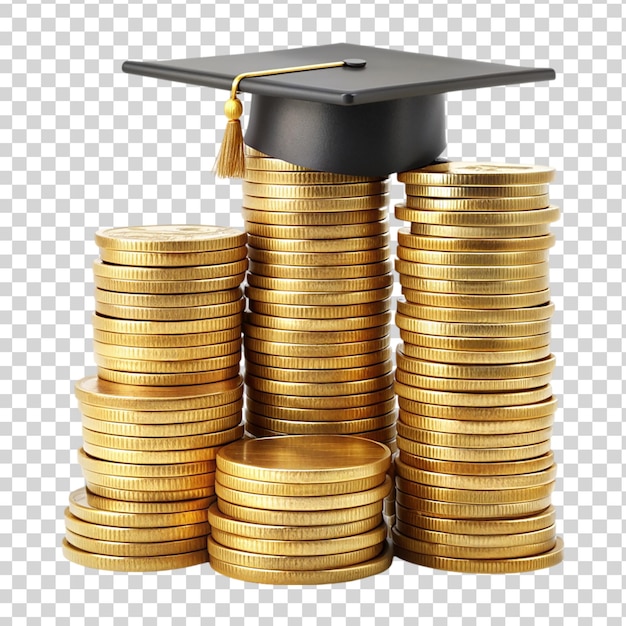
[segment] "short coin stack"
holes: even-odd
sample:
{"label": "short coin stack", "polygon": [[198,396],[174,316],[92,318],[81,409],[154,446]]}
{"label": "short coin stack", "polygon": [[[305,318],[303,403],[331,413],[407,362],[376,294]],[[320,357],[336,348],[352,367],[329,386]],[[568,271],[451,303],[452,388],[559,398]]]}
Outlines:
{"label": "short coin stack", "polygon": [[548,225],[558,218],[559,210],[549,205],[547,187],[554,171],[546,167],[450,162],[398,175],[407,186],[407,203],[396,206],[396,216],[412,224],[399,232],[397,268],[406,302],[399,302],[396,319],[404,344],[397,352],[396,390],[399,398],[398,446],[400,450],[396,466],[396,525],[392,531],[396,555],[412,562],[441,569],[479,573],[521,572],[552,566],[562,560],[562,540],[556,537],[554,512],[550,498],[557,472],[549,442],[556,403],[549,383],[555,360],[549,349],[550,318],[554,309],[548,289],[548,248],[555,242]]}
{"label": "short coin stack", "polygon": [[386,446],[354,436],[310,435],[243,440],[221,449],[217,457],[216,493],[218,499],[208,512],[212,533],[208,543],[211,565],[216,572],[245,581],[270,584],[323,584],[360,579],[386,570],[392,562],[392,551],[387,539],[387,528],[382,519],[383,500],[391,489],[391,480],[387,475],[390,463],[390,452]]}
{"label": "short coin stack", "polygon": [[246,428],[250,434],[260,437],[287,434],[355,434],[394,445],[395,436],[395,406],[389,332],[392,283],[387,213],[388,183],[385,179],[349,176],[312,171],[264,155],[248,148],[247,171],[244,189],[243,212],[249,237],[248,311],[244,331],[247,396]]}
{"label": "short coin stack", "polygon": [[[68,559],[86,566],[123,571],[144,571],[188,566],[206,560],[207,509],[214,500],[215,459],[218,448],[243,436],[242,413],[243,382],[239,373],[243,299],[240,286],[245,266],[245,234],[231,229],[197,226],[110,229],[97,234],[103,260],[97,267],[97,312],[94,318],[99,376],[86,378],[77,383],[76,392],[82,417],[84,445],[77,455],[88,487],[72,494],[66,517],[67,537],[63,548]],[[224,267],[224,259],[238,268],[234,276],[197,278],[187,272],[193,268]],[[121,273],[116,277],[103,277],[110,267]],[[177,271],[188,278],[174,279]],[[166,272],[162,281],[158,279],[161,271]],[[131,262],[140,267],[120,265]]]}

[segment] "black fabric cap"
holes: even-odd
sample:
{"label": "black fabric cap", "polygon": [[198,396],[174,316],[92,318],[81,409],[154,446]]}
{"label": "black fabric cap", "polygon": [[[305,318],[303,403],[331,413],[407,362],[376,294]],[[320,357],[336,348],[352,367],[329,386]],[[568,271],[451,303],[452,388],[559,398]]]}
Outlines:
{"label": "black fabric cap", "polygon": [[245,79],[240,83],[239,91],[253,94],[250,110],[243,115],[247,118],[246,144],[274,157],[316,170],[359,175],[380,176],[425,166],[445,150],[445,92],[553,79],[556,75],[552,69],[528,68],[411,53],[349,44],[335,44],[323,46],[209,58],[146,62],[126,61],[121,68],[128,73],[229,90],[235,77],[241,73],[345,60],[364,60],[364,67],[348,66]]}

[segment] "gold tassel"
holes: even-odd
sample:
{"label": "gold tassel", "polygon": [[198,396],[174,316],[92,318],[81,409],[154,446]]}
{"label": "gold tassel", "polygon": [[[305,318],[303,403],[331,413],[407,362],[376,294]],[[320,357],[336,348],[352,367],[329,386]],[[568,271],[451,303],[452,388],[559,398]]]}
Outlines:
{"label": "gold tassel", "polygon": [[243,112],[243,106],[237,95],[239,84],[243,79],[318,69],[324,69],[351,65],[348,61],[333,62],[313,65],[292,67],[244,73],[237,76],[233,81],[229,100],[225,103],[225,114],[228,119],[221,147],[213,168],[214,173],[219,177],[228,178],[244,178],[246,170],[243,134],[240,119]]}

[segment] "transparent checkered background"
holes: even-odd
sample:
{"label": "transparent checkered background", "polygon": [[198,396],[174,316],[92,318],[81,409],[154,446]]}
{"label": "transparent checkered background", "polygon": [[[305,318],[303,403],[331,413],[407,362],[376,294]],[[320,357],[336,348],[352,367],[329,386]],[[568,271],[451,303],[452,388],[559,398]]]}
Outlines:
{"label": "transparent checkered background", "polygon": [[[619,0],[571,2],[351,0],[171,2],[1,0],[0,168],[2,373],[2,435],[0,583],[0,624],[191,625],[214,623],[284,625],[377,624],[472,625],[621,624],[624,612],[623,394],[623,233],[624,11]],[[69,492],[83,484],[74,451],[81,445],[79,418],[72,395],[72,382],[94,371],[91,336],[93,234],[98,227],[143,223],[198,222],[242,226],[239,183],[215,180],[210,171],[224,122],[221,112],[225,93],[123,74],[123,60],[185,58],[339,42],[343,41],[474,59],[553,67],[558,75],[554,82],[450,94],[448,101],[448,156],[551,164],[560,172],[550,194],[563,211],[551,260],[554,302],[553,348],[558,358],[553,387],[562,400],[552,443],[561,468],[554,499],[567,548],[565,565],[533,574],[487,577],[442,573],[396,561],[388,573],[360,582],[317,588],[258,587],[215,575],[208,565],[172,572],[127,575],[87,570],[65,561],[59,547],[64,532],[63,515]],[[400,200],[403,188],[395,182],[392,199]]]}

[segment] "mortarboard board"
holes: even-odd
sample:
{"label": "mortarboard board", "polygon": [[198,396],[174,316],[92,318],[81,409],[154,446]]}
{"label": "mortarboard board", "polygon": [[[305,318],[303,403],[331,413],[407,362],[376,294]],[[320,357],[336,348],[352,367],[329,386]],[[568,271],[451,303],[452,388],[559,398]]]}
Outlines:
{"label": "mortarboard board", "polygon": [[145,62],[126,61],[121,68],[128,73],[229,90],[237,77],[244,73],[272,71],[326,63],[339,62],[337,67],[244,78],[235,90],[253,94],[245,140],[248,145],[263,153],[310,169],[354,175],[381,176],[422,167],[437,158],[445,148],[445,92],[554,79],[554,71],[547,68],[529,68],[412,53],[348,44],[334,44],[322,46],[208,58]]}

